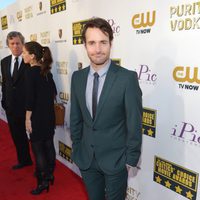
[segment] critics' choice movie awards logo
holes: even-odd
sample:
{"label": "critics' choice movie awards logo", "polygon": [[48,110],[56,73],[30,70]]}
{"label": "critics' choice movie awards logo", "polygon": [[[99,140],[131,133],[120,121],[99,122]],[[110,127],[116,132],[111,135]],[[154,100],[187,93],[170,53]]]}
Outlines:
{"label": "critics' choice movie awards logo", "polygon": [[182,4],[170,7],[170,25],[171,31],[178,31],[191,30],[200,29],[200,1],[191,3],[188,2],[187,4]]}
{"label": "critics' choice movie awards logo", "polygon": [[199,68],[197,67],[190,67],[176,66],[173,71],[173,77],[176,82],[179,82],[178,87],[181,89],[187,90],[191,90],[198,91],[199,89],[200,79],[197,78],[200,77],[199,72]]}
{"label": "critics' choice movie awards logo", "polygon": [[198,146],[200,146],[200,131],[198,131],[197,125],[191,124],[193,123],[185,122],[178,122],[180,123],[175,124],[173,128],[172,127],[171,137],[172,137],[178,141],[183,142],[187,144]]}
{"label": "critics' choice movie awards logo", "polygon": [[72,24],[73,36],[73,45],[76,45],[83,44],[82,35],[81,36],[84,25],[89,21],[87,20],[83,20],[81,21],[75,22]]}
{"label": "critics' choice movie awards logo", "polygon": [[62,74],[67,75],[68,73],[67,66],[67,62],[63,61],[56,61],[56,66],[57,74]]}
{"label": "critics' choice movie awards logo", "polygon": [[138,65],[140,66],[136,69],[135,70],[137,73],[139,82],[142,83],[146,84],[155,85],[157,81],[157,75],[154,73],[153,73],[151,69],[148,65],[142,64],[143,65]]}
{"label": "critics' choice movie awards logo", "polygon": [[4,30],[8,28],[8,22],[6,14],[5,16],[1,17],[1,24],[2,30]]}
{"label": "critics' choice movie awards logo", "polygon": [[148,108],[143,108],[142,126],[142,133],[148,136],[153,137],[155,138],[156,134],[156,120],[157,114],[156,110],[155,110]]}
{"label": "critics' choice movie awards logo", "polygon": [[71,155],[72,151],[72,148],[68,146],[62,142],[60,141],[58,141],[59,145],[59,155],[66,160],[72,163]]}
{"label": "critics' choice movie awards logo", "polygon": [[50,10],[51,14],[53,14],[66,10],[66,0],[50,0]]}
{"label": "critics' choice movie awards logo", "polygon": [[141,198],[141,193],[133,188],[128,186],[127,188],[127,192],[125,200],[140,200]]}
{"label": "critics' choice movie awards logo", "polygon": [[159,184],[160,184],[169,189],[191,200],[196,200],[198,184],[198,180],[199,174],[176,164],[155,156],[154,163],[154,181]]}
{"label": "critics' choice movie awards logo", "polygon": [[[84,26],[88,21],[89,19],[85,20],[81,20],[83,21],[74,22],[72,25],[73,33],[73,45],[76,45],[83,44],[82,35],[82,31]],[[114,35],[117,36],[120,34],[120,26],[116,23],[114,19],[109,19],[107,20],[110,25],[111,25]]]}
{"label": "critics' choice movie awards logo", "polygon": [[25,16],[25,19],[29,19],[33,17],[33,11],[32,6],[30,6],[24,9]]}
{"label": "critics' choice movie awards logo", "polygon": [[136,28],[136,34],[146,34],[151,32],[151,27],[153,27],[155,23],[156,19],[156,12],[155,10],[153,11],[149,11],[145,13],[143,13],[135,14],[132,18],[132,26],[135,30]]}

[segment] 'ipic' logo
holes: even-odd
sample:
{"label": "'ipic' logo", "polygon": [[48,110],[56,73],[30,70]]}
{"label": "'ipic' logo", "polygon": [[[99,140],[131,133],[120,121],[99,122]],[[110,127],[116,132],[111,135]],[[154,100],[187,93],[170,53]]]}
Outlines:
{"label": "'ipic' logo", "polygon": [[181,141],[195,145],[199,145],[200,143],[200,134],[199,136],[197,128],[192,124],[187,122],[186,122],[182,122],[179,124],[175,124],[175,125],[172,129],[172,131],[171,136]]}
{"label": "'ipic' logo", "polygon": [[[155,23],[156,15],[156,11],[154,11],[152,12],[143,13],[139,14],[135,14],[132,19],[132,25],[135,30],[136,28],[136,34],[146,34],[151,32],[151,28],[149,27],[152,27]],[[150,28],[147,28],[148,27]]]}
{"label": "'ipic' logo", "polygon": [[[192,90],[196,90],[196,92],[199,88],[199,85],[196,84],[200,84],[200,79],[198,79],[199,75],[199,72],[198,67],[193,67],[195,68],[188,67],[178,66],[174,68],[173,73],[173,77],[175,81],[179,82],[178,86],[179,86],[180,89]],[[183,84],[185,83],[190,83],[188,84]]]}
{"label": "'ipic' logo", "polygon": [[117,36],[120,34],[120,26],[116,23],[114,19],[109,19],[107,20],[111,27],[112,27],[113,33],[116,37]]}
{"label": "'ipic' logo", "polygon": [[157,75],[151,71],[150,67],[147,65],[141,64],[143,65],[139,65],[139,68],[135,70],[137,73],[139,82],[142,83],[150,84],[155,85],[157,80]]}

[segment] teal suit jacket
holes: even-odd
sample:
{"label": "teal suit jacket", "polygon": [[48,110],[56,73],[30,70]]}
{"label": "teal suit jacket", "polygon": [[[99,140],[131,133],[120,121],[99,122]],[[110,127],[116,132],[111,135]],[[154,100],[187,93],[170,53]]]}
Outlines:
{"label": "teal suit jacket", "polygon": [[93,121],[86,105],[86,89],[87,79],[89,71],[89,67],[79,71],[74,72],[72,76],[71,89],[71,102],[70,125],[72,144],[72,158],[73,160],[81,170],[85,170],[89,168],[94,155],[101,169],[108,174],[115,174],[122,170],[128,164],[132,166],[136,166],[140,157],[142,138],[142,93],[139,86],[136,72],[131,71],[116,65],[112,62],[111,62],[100,97],[97,109],[95,120]]}

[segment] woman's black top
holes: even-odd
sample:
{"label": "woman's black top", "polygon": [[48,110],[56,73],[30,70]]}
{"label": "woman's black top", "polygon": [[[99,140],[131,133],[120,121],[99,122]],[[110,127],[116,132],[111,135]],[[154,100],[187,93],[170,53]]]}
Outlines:
{"label": "woman's black top", "polygon": [[32,142],[36,141],[49,139],[53,137],[54,133],[55,123],[54,102],[54,98],[57,92],[56,91],[56,87],[53,78],[52,74],[50,72],[46,75],[41,75],[41,70],[40,66],[32,66],[34,67],[30,67],[27,71],[26,78],[26,110],[28,111],[32,111],[31,121],[32,123],[32,134],[30,134],[30,138]]}

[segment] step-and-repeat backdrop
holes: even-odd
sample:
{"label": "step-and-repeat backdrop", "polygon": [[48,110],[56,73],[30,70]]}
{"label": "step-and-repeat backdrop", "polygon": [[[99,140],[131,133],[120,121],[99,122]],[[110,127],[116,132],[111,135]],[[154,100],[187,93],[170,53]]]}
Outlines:
{"label": "step-and-repeat backdrop", "polygon": [[[80,34],[84,25],[89,18],[97,16],[104,18],[111,24],[114,34],[114,40],[111,57],[114,61],[127,68],[137,72],[139,82],[143,92],[143,142],[141,158],[137,168],[129,173],[127,196],[127,200],[182,200],[186,199],[195,200],[200,200],[199,183],[200,161],[200,138],[199,107],[200,97],[199,93],[200,81],[199,67],[200,63],[200,41],[199,37],[200,31],[200,1],[190,0],[169,0],[161,1],[151,0],[132,1],[126,0],[122,1],[116,0],[37,0],[33,1],[25,0],[18,0],[16,3],[0,11],[1,22],[0,35],[0,59],[9,54],[9,50],[6,45],[6,36],[9,31],[16,30],[22,32],[27,41],[33,40],[51,48],[54,60],[52,72],[58,89],[58,101],[63,102],[66,108],[65,125],[56,127],[55,142],[57,153],[57,159],[79,174],[79,170],[72,161],[70,157],[71,147],[69,118],[70,106],[70,86],[71,76],[74,71],[86,67],[89,63]],[[6,120],[4,111],[0,107],[0,118]]]}

